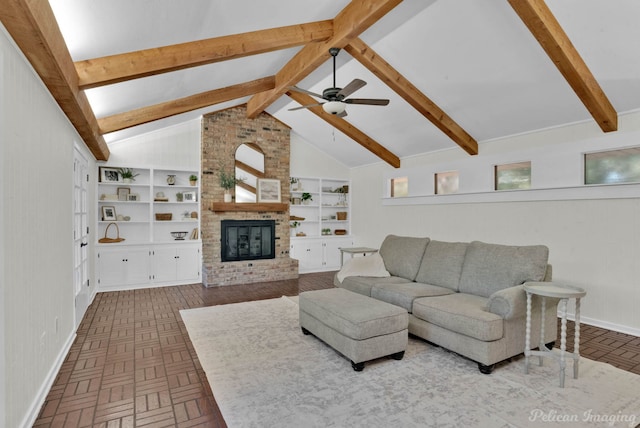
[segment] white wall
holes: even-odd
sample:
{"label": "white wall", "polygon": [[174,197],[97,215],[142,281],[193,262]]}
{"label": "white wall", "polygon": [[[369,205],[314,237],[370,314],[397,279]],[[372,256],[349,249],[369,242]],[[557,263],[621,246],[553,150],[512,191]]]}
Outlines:
{"label": "white wall", "polygon": [[335,159],[327,155],[306,141],[292,130],[291,134],[290,169],[290,175],[293,177],[316,177],[329,178],[348,179],[350,174],[349,168]]}
{"label": "white wall", "polygon": [[[2,358],[0,358],[3,401],[0,408],[0,426],[15,427],[30,425],[74,338],[73,233],[72,187],[73,183],[73,146],[80,138],[38,77],[11,39],[4,27],[0,26],[0,96],[1,187],[2,205],[0,217],[1,257],[0,284]],[[95,169],[95,162],[90,161],[89,170]]]}
{"label": "white wall", "polygon": [[[479,201],[465,202],[460,195],[455,203],[433,202],[434,196],[428,197],[421,204],[388,205],[383,198],[384,180],[395,173],[391,167],[381,163],[351,170],[353,187],[364,191],[352,192],[352,225],[358,244],[377,247],[388,233],[415,236],[424,236],[447,241],[465,241],[478,240],[495,243],[523,245],[544,244],[550,248],[550,260],[554,268],[554,280],[583,287],[588,293],[582,305],[582,321],[640,336],[640,313],[637,309],[640,294],[640,191],[633,197],[606,199],[546,200],[532,201],[522,200],[522,193],[513,193],[514,202]],[[568,167],[557,159],[573,159],[581,150],[608,149],[627,145],[640,145],[640,113],[621,116],[619,132],[604,134],[590,122],[481,144],[479,157],[471,158],[458,149],[401,160],[404,168],[433,171],[445,166],[469,172],[469,176],[477,176],[476,164],[484,164],[482,168],[492,166],[485,158],[527,160],[532,154],[538,157],[538,164],[545,166],[538,173],[540,187],[553,186],[560,181],[573,180],[562,185],[579,185],[581,172],[573,163]],[[468,191],[482,191],[475,182]]]}

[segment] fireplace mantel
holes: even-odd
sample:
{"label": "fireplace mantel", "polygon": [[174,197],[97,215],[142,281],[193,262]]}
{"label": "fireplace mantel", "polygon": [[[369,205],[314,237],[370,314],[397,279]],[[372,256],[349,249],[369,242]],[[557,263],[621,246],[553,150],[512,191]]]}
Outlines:
{"label": "fireplace mantel", "polygon": [[209,209],[214,212],[280,212],[284,212],[288,211],[288,203],[234,203],[212,202]]}

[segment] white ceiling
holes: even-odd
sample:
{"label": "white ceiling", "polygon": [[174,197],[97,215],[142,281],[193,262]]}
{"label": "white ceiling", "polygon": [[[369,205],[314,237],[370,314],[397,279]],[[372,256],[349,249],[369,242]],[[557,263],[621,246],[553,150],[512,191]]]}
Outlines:
{"label": "white ceiling", "polygon": [[[479,142],[580,121],[593,121],[592,117],[506,0],[405,0],[363,34],[361,38]],[[186,0],[50,0],[53,9],[74,61],[220,36],[333,18],[350,2],[343,0]],[[549,6],[619,114],[640,109],[640,0],[546,0]],[[276,73],[300,48],[284,50],[188,69],[87,90],[87,96],[98,118],[272,75]],[[337,85],[343,86],[356,77],[369,82],[353,96],[361,98],[387,98],[391,101],[388,107],[349,105],[346,120],[401,158],[458,146],[343,50],[338,56]],[[331,156],[352,167],[373,163],[381,160],[309,111],[287,111],[299,105],[284,95],[266,111],[291,127],[293,131]],[[245,103],[248,97],[105,135],[106,142],[113,142],[197,118],[202,114]],[[327,62],[296,85],[317,93],[331,86],[331,61]]]}

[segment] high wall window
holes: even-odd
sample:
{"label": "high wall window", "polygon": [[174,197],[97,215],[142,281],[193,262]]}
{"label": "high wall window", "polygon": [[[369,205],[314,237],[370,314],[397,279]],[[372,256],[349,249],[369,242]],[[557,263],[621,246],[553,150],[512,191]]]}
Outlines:
{"label": "high wall window", "polygon": [[458,171],[451,171],[447,172],[441,172],[435,174],[435,194],[452,194],[458,192],[459,184],[459,175]]}
{"label": "high wall window", "polygon": [[507,164],[495,165],[494,170],[495,186],[495,190],[512,190],[531,189],[531,161]]}
{"label": "high wall window", "polygon": [[390,188],[391,193],[390,197],[404,197],[408,196],[408,177],[397,177],[391,179]]}
{"label": "high wall window", "polygon": [[640,182],[640,147],[631,148],[599,152],[595,153],[588,153],[584,155],[585,159],[584,163],[585,169],[585,184],[612,184],[621,183]]}

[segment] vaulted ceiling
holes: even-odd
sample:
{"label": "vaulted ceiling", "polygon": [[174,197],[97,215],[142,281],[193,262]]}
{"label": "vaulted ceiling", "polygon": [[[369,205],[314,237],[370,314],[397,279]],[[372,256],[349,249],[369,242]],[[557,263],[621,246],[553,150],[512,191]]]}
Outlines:
{"label": "vaulted ceiling", "polygon": [[[50,0],[50,4],[32,0],[4,0],[0,18],[97,158],[106,160],[110,143],[194,119],[205,113],[246,103],[249,118],[265,111],[287,124],[304,139],[351,168],[382,160],[397,168],[403,157],[455,147],[471,155],[479,153],[483,141],[588,120],[601,132],[616,131],[618,114],[640,110],[640,25],[640,2],[633,0],[359,0],[308,1],[298,0],[186,0]],[[337,58],[337,86],[344,86],[356,77],[369,83],[352,95],[358,98],[388,98],[389,106],[348,105],[346,118],[329,115],[320,107],[291,111],[295,107],[318,102],[312,96],[289,90],[292,85],[318,93],[333,85],[329,47],[343,48]]]}

